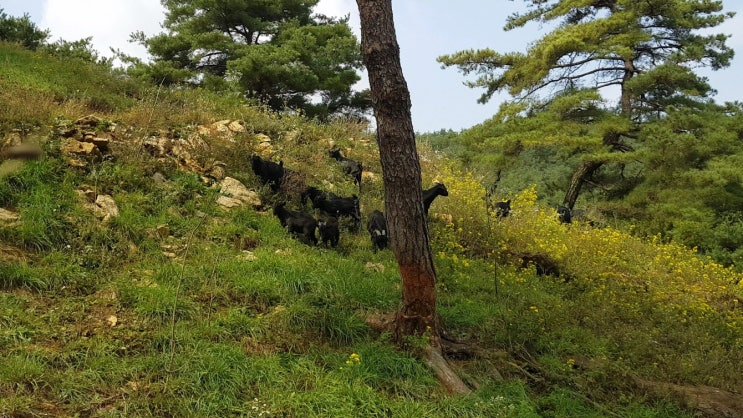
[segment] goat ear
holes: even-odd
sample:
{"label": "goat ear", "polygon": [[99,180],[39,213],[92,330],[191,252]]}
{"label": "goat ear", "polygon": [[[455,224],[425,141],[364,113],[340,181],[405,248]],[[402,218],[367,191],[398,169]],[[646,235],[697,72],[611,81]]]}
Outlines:
{"label": "goat ear", "polygon": [[510,206],[511,201],[509,198],[506,202],[506,204],[509,204]]}
{"label": "goat ear", "polygon": [[283,160],[280,160],[279,165],[281,167],[283,167]]}

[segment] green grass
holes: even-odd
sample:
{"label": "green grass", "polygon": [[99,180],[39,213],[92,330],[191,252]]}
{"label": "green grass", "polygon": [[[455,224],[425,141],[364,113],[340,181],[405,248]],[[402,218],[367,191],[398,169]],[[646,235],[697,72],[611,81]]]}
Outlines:
{"label": "green grass", "polygon": [[[366,316],[396,312],[400,303],[400,277],[391,251],[372,252],[368,234],[343,231],[339,249],[312,248],[290,237],[269,210],[274,199],[260,189],[247,161],[257,145],[255,133],[270,135],[276,156],[305,175],[307,183],[349,195],[357,190],[325,156],[332,140],[377,176],[364,181],[362,212],[383,208],[381,175],[375,141],[361,126],[337,122],[325,126],[293,114],[278,115],[205,93],[186,91],[147,93],[136,104],[121,96],[126,84],[104,92],[116,106],[105,109],[102,130],[116,126],[112,159],[82,169],[70,167],[56,150],[55,126],[84,116],[90,109],[48,106],[46,113],[17,109],[0,126],[49,125],[36,133],[44,138],[46,157],[23,165],[0,182],[0,206],[20,212],[21,222],[0,226],[0,244],[24,252],[24,259],[0,260],[0,416],[96,416],[451,417],[691,417],[695,414],[672,399],[646,393],[631,384],[634,377],[686,385],[708,385],[731,391],[741,387],[741,287],[721,281],[729,274],[681,250],[616,232],[556,224],[545,208],[520,208],[521,218],[496,223],[483,221],[481,185],[423,146],[423,178],[445,180],[451,195],[434,203],[429,224],[437,273],[437,308],[447,334],[470,346],[476,355],[451,359],[456,371],[475,389],[469,396],[449,397],[414,350],[404,351],[366,324]],[[264,209],[217,207],[218,187],[204,183],[197,174],[179,170],[175,159],[154,159],[140,145],[149,136],[188,137],[195,125],[227,118],[243,119],[248,130],[225,141],[206,135],[204,147],[192,150],[192,157],[205,166],[217,159],[225,163],[227,174],[264,193]],[[43,57],[1,46],[2,56],[18,56],[18,67],[0,82],[38,98],[60,95],[74,102],[72,72],[52,76],[55,61],[37,75],[23,75],[18,70],[45,63]],[[104,224],[84,208],[75,191],[85,185],[114,197],[121,214]],[[561,277],[538,276],[534,268],[522,268],[515,255],[526,252],[553,255],[564,273]],[[0,103],[19,107],[17,102],[0,93]],[[168,181],[160,185],[151,179],[160,172]]]}

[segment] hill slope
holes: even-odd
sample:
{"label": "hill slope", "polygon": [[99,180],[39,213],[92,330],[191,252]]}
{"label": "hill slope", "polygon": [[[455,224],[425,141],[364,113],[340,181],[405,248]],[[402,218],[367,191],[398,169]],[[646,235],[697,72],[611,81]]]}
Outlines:
{"label": "hill slope", "polygon": [[[297,196],[274,195],[260,185],[248,163],[253,153],[282,162],[308,184],[346,196],[359,191],[326,153],[336,145],[367,169],[361,201],[363,215],[383,207],[381,173],[375,140],[363,125],[340,122],[322,125],[293,114],[276,114],[204,92],[166,91],[130,84],[95,67],[66,75],[57,69],[81,64],[60,62],[6,45],[0,47],[2,70],[0,106],[13,110],[0,116],[6,148],[17,142],[40,143],[40,159],[7,165],[0,188],[0,205],[9,215],[0,228],[0,416],[110,416],[490,416],[689,416],[737,411],[743,386],[743,316],[740,276],[673,244],[642,240],[622,231],[559,224],[553,210],[538,206],[534,188],[513,195],[513,217],[497,218],[483,206],[484,189],[478,180],[444,157],[421,146],[424,184],[442,180],[451,194],[434,202],[429,220],[439,279],[438,308],[449,337],[463,344],[451,356],[458,371],[476,391],[469,398],[448,397],[415,354],[416,340],[403,352],[368,326],[367,319],[396,310],[399,303],[399,276],[390,251],[374,252],[367,233],[351,233],[344,223],[338,249],[307,246],[287,234],[270,211],[272,203],[287,197],[292,208],[301,207]],[[256,192],[261,201],[225,208],[221,184],[229,176]],[[58,74],[51,94],[30,74],[35,66],[41,74]],[[103,81],[84,93],[72,94],[81,77],[100,77]],[[99,106],[98,93],[115,106]]]}

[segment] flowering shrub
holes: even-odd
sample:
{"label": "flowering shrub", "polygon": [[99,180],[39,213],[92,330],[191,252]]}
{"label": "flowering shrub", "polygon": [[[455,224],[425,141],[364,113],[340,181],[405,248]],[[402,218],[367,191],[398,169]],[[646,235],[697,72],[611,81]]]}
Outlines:
{"label": "flowering shrub", "polygon": [[490,226],[492,216],[489,216],[485,198],[485,190],[479,179],[470,173],[456,169],[452,162],[445,160],[439,168],[437,180],[445,184],[449,192],[449,196],[438,198],[433,204],[430,211],[432,241],[440,258],[444,258],[444,254],[451,256],[473,255],[482,256],[486,255],[492,250],[494,241],[490,233],[494,230]]}
{"label": "flowering shrub", "polygon": [[659,238],[645,239],[611,228],[594,228],[578,223],[566,225],[559,223],[555,209],[538,206],[536,188],[532,186],[512,196],[500,196],[511,200],[512,215],[498,219],[493,211],[486,209],[485,190],[474,175],[458,169],[449,161],[440,168],[439,181],[446,183],[450,195],[436,201],[432,207],[430,225],[433,245],[438,265],[444,267],[448,277],[440,277],[440,282],[467,280],[468,258],[481,258],[495,262],[522,266],[525,260],[536,257],[550,262],[562,278],[585,293],[585,298],[618,319],[637,320],[651,312],[668,320],[683,323],[704,321],[728,332],[739,344],[743,342],[743,312],[741,308],[741,274],[714,262],[679,244],[662,242]]}

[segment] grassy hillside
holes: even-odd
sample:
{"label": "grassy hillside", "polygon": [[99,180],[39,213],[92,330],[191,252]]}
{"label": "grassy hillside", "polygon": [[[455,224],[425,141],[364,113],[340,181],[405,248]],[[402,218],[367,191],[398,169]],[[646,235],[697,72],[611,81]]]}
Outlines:
{"label": "grassy hillside", "polygon": [[[451,194],[434,201],[429,222],[438,276],[438,308],[448,336],[469,348],[450,358],[457,371],[475,391],[468,397],[449,397],[414,351],[423,342],[413,341],[403,351],[368,326],[365,319],[396,310],[400,299],[400,279],[390,251],[374,252],[366,231],[353,234],[343,229],[339,249],[312,248],[288,236],[269,209],[278,198],[260,186],[248,163],[254,152],[279,160],[304,176],[306,183],[347,196],[357,190],[326,154],[335,145],[368,169],[361,198],[363,215],[383,208],[381,175],[375,138],[363,125],[340,122],[321,125],[294,114],[277,114],[204,92],[163,90],[134,84],[94,66],[54,60],[4,44],[0,49],[0,118],[1,138],[42,143],[43,157],[4,170],[0,190],[0,207],[19,217],[0,224],[0,416],[48,416],[451,417],[695,417],[722,409],[703,409],[719,399],[734,409],[743,389],[743,318],[741,276],[674,244],[639,239],[624,231],[558,223],[554,211],[538,205],[535,187],[512,193],[514,216],[500,220],[486,209],[483,184],[444,155],[421,145],[424,184],[443,181]],[[76,120],[92,113],[99,118],[94,135],[111,140],[107,157],[76,164],[62,151]],[[227,210],[218,205],[219,189],[215,166],[261,194],[264,209],[243,206]],[[85,190],[114,198],[119,214],[102,221],[80,195]],[[148,146],[159,141],[171,145],[169,154],[155,155]],[[226,131],[219,120],[237,121],[245,130]],[[690,403],[693,387],[706,405]]]}

